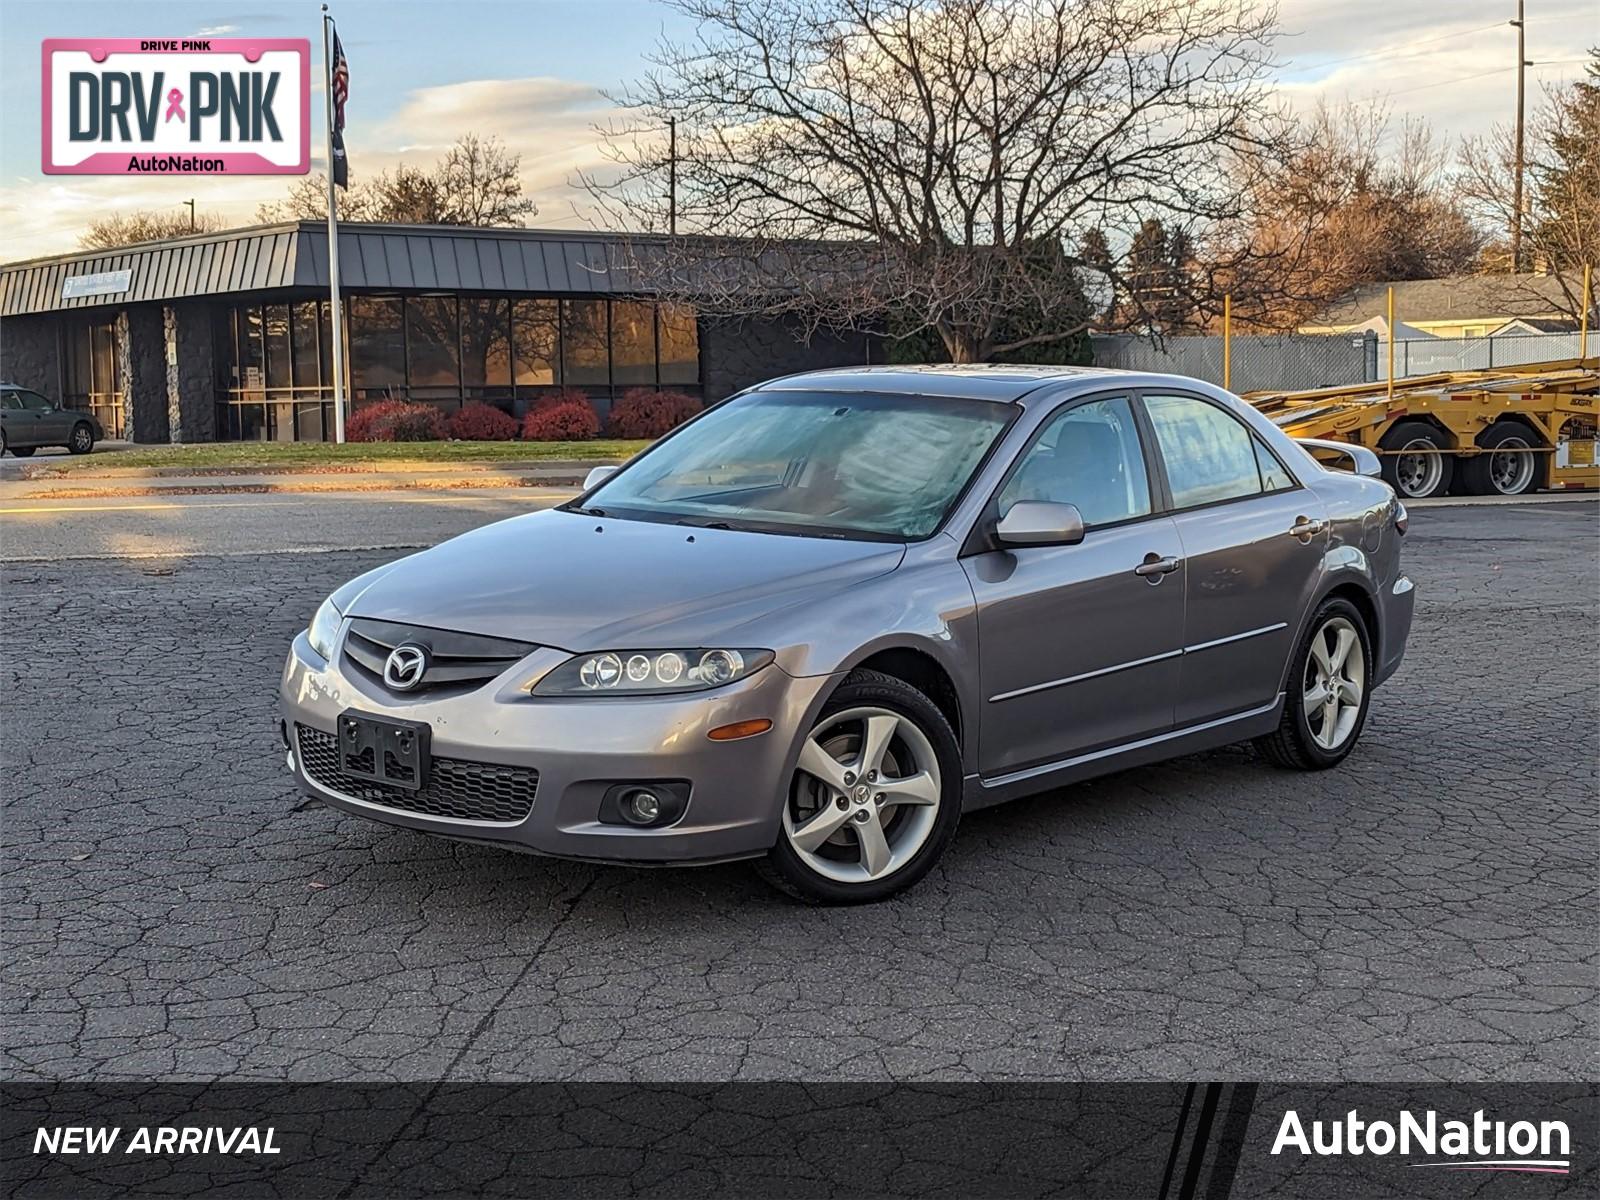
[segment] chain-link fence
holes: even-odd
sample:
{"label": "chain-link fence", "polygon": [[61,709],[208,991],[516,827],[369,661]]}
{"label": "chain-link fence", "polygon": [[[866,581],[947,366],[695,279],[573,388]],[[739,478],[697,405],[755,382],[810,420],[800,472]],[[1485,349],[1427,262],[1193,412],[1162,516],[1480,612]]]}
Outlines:
{"label": "chain-link fence", "polygon": [[[1360,335],[1244,335],[1231,338],[1231,368],[1227,385],[1239,393],[1261,390],[1298,390],[1341,384],[1361,383],[1373,379],[1372,342]],[[1091,339],[1096,366],[1175,374],[1225,385],[1224,340],[1221,336],[1166,337],[1159,344],[1135,335],[1098,335]]]}
{"label": "chain-link fence", "polygon": [[[1389,348],[1375,333],[1349,335],[1245,335],[1231,338],[1231,390],[1240,393],[1255,391],[1294,391],[1387,379]],[[1400,340],[1393,347],[1396,379],[1443,372],[1475,370],[1579,357],[1581,334],[1573,333],[1513,334],[1471,338],[1432,338]],[[1224,340],[1220,335],[1166,338],[1159,343],[1134,335],[1095,335],[1092,339],[1095,366],[1183,375],[1224,386]],[[1587,343],[1592,354],[1600,347],[1599,334]]]}
{"label": "chain-link fence", "polygon": [[[1492,369],[1498,367],[1579,357],[1581,334],[1571,333],[1506,334],[1473,338],[1432,338],[1397,340],[1394,347],[1394,367],[1396,378],[1456,371]],[[1376,378],[1388,378],[1388,348],[1379,342]]]}

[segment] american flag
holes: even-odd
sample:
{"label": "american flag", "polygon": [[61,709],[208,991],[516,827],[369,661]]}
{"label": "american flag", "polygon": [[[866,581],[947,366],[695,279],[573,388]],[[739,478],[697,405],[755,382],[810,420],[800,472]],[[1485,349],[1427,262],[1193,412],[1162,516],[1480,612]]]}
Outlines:
{"label": "american flag", "polygon": [[349,68],[336,29],[333,41],[333,62],[331,76],[331,91],[333,103],[332,142],[332,171],[334,182],[341,187],[348,187],[348,165],[341,132],[345,125],[345,106],[349,91]]}

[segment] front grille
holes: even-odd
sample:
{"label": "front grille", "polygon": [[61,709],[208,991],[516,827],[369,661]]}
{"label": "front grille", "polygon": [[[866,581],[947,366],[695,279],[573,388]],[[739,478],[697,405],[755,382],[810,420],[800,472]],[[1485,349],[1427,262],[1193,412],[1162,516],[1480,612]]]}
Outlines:
{"label": "front grille", "polygon": [[427,651],[427,667],[413,691],[450,688],[459,691],[472,689],[495,678],[539,647],[533,644],[507,639],[359,617],[351,619],[344,645],[345,660],[379,683],[383,682],[384,664],[391,651],[402,644],[418,645]]}
{"label": "front grille", "polygon": [[366,802],[420,815],[465,820],[512,823],[526,819],[534,801],[539,776],[536,770],[441,757],[433,757],[425,786],[415,791],[390,786],[346,774],[340,769],[336,736],[301,725],[296,727],[299,758],[306,775],[319,785]]}

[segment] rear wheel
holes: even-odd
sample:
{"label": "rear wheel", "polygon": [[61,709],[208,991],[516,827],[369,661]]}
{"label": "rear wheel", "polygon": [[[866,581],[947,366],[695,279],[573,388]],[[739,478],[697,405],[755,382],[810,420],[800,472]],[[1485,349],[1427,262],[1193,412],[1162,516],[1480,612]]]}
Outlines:
{"label": "rear wheel", "polygon": [[1382,477],[1402,496],[1408,499],[1420,499],[1447,493],[1454,471],[1454,457],[1449,452],[1445,436],[1435,427],[1423,421],[1406,421],[1394,425],[1381,441],[1381,448],[1387,452],[1381,458]]}
{"label": "rear wheel", "polygon": [[1338,764],[1352,751],[1360,735],[1367,715],[1374,669],[1369,632],[1359,611],[1349,601],[1336,598],[1325,602],[1318,610],[1292,662],[1287,695],[1279,728],[1253,743],[1265,758],[1277,766],[1303,770],[1321,770]]}
{"label": "rear wheel", "polygon": [[1520,495],[1542,486],[1543,456],[1534,449],[1535,439],[1526,427],[1515,421],[1494,424],[1479,437],[1478,444],[1482,451],[1479,455],[1463,460],[1461,471],[1465,490],[1474,495]]}
{"label": "rear wheel", "polygon": [[93,431],[87,422],[80,421],[73,427],[68,444],[68,448],[71,453],[78,455],[90,453],[95,445]]}
{"label": "rear wheel", "polygon": [[795,898],[819,904],[852,904],[880,900],[911,886],[928,872],[954,836],[960,813],[961,785],[959,748],[948,721],[928,697],[899,679],[872,671],[857,671],[840,685],[803,743],[796,770],[785,796],[778,841],[758,869],[768,881]]}

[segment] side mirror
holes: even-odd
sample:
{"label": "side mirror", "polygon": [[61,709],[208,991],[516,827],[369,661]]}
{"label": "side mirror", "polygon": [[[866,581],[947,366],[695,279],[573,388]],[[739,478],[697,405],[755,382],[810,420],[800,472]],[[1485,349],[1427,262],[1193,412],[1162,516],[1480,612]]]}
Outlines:
{"label": "side mirror", "polygon": [[1019,501],[1013,505],[996,526],[995,537],[1001,544],[1014,547],[1077,544],[1085,538],[1085,526],[1079,510],[1073,504],[1039,501]]}
{"label": "side mirror", "polygon": [[1336,454],[1348,459],[1355,474],[1371,477],[1381,477],[1381,464],[1377,455],[1368,448],[1353,443],[1313,438],[1296,438],[1297,442],[1309,452],[1320,452]]}
{"label": "side mirror", "polygon": [[614,466],[598,466],[591,469],[585,477],[583,484],[583,490],[588,491],[613,474],[618,469]]}

